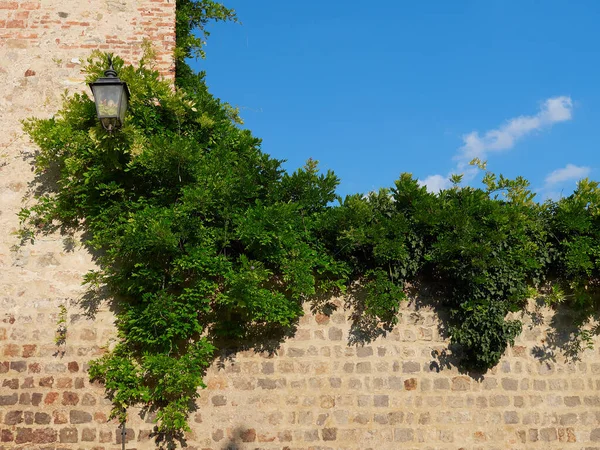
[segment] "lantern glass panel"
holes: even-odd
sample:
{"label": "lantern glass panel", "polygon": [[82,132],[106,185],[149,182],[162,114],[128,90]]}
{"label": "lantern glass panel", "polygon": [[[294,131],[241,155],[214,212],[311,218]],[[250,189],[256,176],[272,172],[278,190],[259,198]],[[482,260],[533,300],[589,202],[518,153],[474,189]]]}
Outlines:
{"label": "lantern glass panel", "polygon": [[97,109],[98,116],[102,121],[102,118],[119,118],[122,108],[120,104],[122,99],[125,94],[125,90],[123,84],[97,84],[92,87]]}
{"label": "lantern glass panel", "polygon": [[126,87],[122,86],[121,96],[119,111],[119,120],[121,125],[123,124],[126,111],[128,107],[128,92]]}

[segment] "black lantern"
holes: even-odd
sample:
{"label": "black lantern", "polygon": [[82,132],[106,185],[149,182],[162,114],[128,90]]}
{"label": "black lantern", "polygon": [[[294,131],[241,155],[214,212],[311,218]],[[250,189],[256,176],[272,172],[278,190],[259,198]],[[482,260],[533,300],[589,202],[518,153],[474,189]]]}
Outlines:
{"label": "black lantern", "polygon": [[97,115],[103,126],[107,131],[112,132],[122,126],[129,99],[129,91],[126,83],[119,79],[116,72],[113,67],[112,58],[109,57],[109,69],[104,72],[104,76],[89,84],[93,94],[96,106]]}

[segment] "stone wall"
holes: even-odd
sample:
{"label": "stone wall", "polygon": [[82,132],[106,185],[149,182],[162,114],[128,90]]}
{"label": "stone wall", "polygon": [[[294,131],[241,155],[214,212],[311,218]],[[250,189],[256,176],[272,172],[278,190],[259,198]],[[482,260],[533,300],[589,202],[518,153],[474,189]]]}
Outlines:
{"label": "stone wall", "polygon": [[[581,353],[579,362],[565,363],[559,351],[561,339],[549,325],[554,313],[543,309],[544,321],[535,327],[530,316],[525,316],[525,331],[497,368],[480,378],[459,373],[444,352],[448,342],[440,331],[436,313],[430,308],[405,305],[399,326],[390,334],[364,346],[348,345],[350,322],[341,310],[329,316],[306,314],[294,338],[283,343],[273,355],[242,352],[215,363],[206,376],[207,389],[201,392],[196,411],[189,417],[193,430],[186,438],[190,448],[201,449],[531,449],[600,449],[600,345]],[[101,386],[89,383],[86,372],[89,360],[100,355],[114,334],[113,317],[105,306],[90,318],[80,308],[82,275],[95,266],[90,255],[59,235],[39,239],[34,246],[17,247],[18,212],[32,177],[29,156],[34,149],[23,135],[19,121],[29,116],[48,117],[57,111],[63,91],[85,90],[79,64],[95,48],[114,52],[133,62],[139,57],[142,38],[150,37],[158,53],[157,67],[164,76],[172,77],[172,51],[174,43],[174,0],[32,0],[24,1],[0,0],[0,164],[0,449],[121,449],[117,422],[108,420],[110,408]],[[154,448],[152,417],[141,417],[133,410],[127,424],[127,449]],[[54,344],[61,305],[67,309],[67,334],[64,346]]]}
{"label": "stone wall", "polygon": [[[101,348],[114,333],[113,318],[105,307],[92,319],[83,317],[76,305],[82,294],[81,276],[94,267],[91,256],[58,235],[40,239],[33,245],[18,248],[15,233],[19,225],[17,214],[33,177],[30,158],[34,148],[24,136],[20,121],[30,116],[49,117],[56,113],[65,92],[88,91],[80,66],[94,49],[112,52],[135,64],[142,53],[142,40],[151,40],[157,56],[155,68],[166,78],[174,79],[173,51],[175,44],[175,0],[0,0],[0,160],[0,448],[91,448],[115,443],[114,424],[107,421],[108,406],[103,398],[102,388],[89,385],[86,374],[86,361],[102,352]],[[66,346],[59,348],[54,344],[60,304],[66,306],[68,313],[68,339]]]}
{"label": "stone wall", "polygon": [[[207,373],[206,382],[190,420],[193,431],[185,436],[189,449],[470,449],[600,449],[600,347],[579,353],[580,361],[566,362],[560,351],[560,327],[544,325],[553,319],[553,311],[541,310],[545,322],[535,326],[531,316],[524,315],[525,330],[497,367],[480,377],[460,373],[444,354],[447,344],[435,312],[429,307],[404,306],[398,328],[366,345],[348,345],[350,322],[342,310],[329,316],[305,314],[294,338],[285,341],[273,354],[246,351],[217,360]],[[4,315],[0,333],[2,387],[0,393],[0,448],[74,448],[118,449],[120,440],[118,423],[106,420],[110,409],[101,386],[91,385],[86,378],[86,362],[101,353],[101,347],[113,333],[108,313],[101,313],[93,322],[80,315],[74,300],[68,300],[69,319],[66,346],[58,348],[53,344],[56,317],[55,302],[38,295],[29,300],[15,287],[15,293],[3,300],[16,313]],[[155,449],[152,419],[132,410],[127,425],[127,449]]]}

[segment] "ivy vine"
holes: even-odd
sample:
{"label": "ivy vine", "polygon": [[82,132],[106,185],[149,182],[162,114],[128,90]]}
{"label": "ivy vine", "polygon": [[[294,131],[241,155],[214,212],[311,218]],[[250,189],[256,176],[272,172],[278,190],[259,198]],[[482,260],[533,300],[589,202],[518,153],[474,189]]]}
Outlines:
{"label": "ivy vine", "polygon": [[[202,74],[194,74],[184,60],[202,50],[202,39],[191,33],[211,20],[235,20],[235,12],[213,1],[177,0],[177,89],[173,91],[144,60],[136,69],[115,57],[115,68],[131,90],[129,112],[121,133],[107,134],[97,122],[93,101],[85,93],[68,96],[58,114],[52,119],[28,119],[23,127],[40,149],[34,158],[37,186],[35,206],[21,210],[23,239],[61,228],[64,233],[84,231],[84,245],[93,250],[99,269],[84,276],[90,288],[105,286],[116,304],[118,342],[115,348],[91,364],[90,376],[103,382],[114,403],[113,415],[123,419],[129,406],[142,404],[157,411],[157,431],[173,435],[189,429],[186,416],[202,384],[203,371],[211,364],[218,350],[241,343],[263,345],[292,333],[307,300],[319,308],[327,295],[342,294],[351,297],[357,325],[380,333],[396,325],[400,305],[411,288],[426,286],[451,314],[448,329],[452,342],[462,349],[460,364],[464,369],[483,371],[494,366],[522,329],[519,320],[507,320],[508,313],[522,311],[528,299],[550,287],[548,303],[567,302],[580,313],[581,326],[598,312],[598,282],[600,271],[600,190],[597,182],[582,180],[572,196],[538,204],[523,177],[512,180],[486,172],[482,188],[460,186],[460,177],[454,177],[454,187],[435,194],[427,192],[410,174],[402,174],[392,188],[340,198],[335,192],[339,181],[333,172],[321,173],[315,160],[292,173],[260,149],[260,140],[238,126],[237,111],[209,94]],[[95,53],[85,66],[89,80],[99,77],[106,66],[106,55]],[[355,294],[358,285],[364,295]]]}

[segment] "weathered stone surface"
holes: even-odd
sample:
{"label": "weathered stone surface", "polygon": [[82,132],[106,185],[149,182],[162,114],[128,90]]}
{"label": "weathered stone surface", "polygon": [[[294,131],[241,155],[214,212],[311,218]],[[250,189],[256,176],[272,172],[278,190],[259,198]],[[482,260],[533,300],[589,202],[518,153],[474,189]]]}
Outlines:
{"label": "weathered stone surface", "polygon": [[15,425],[20,423],[24,421],[23,416],[23,411],[15,410],[17,411],[12,411],[6,412],[4,419],[4,423],[7,425]]}
{"label": "weathered stone surface", "polygon": [[51,417],[49,414],[42,412],[36,412],[34,416],[34,422],[37,424],[49,424],[51,421]]}
{"label": "weathered stone surface", "polygon": [[394,440],[397,442],[406,442],[413,441],[414,439],[414,430],[409,428],[396,428],[398,429],[394,429]]}
{"label": "weathered stone surface", "polygon": [[32,442],[36,444],[46,444],[56,442],[57,438],[57,430],[50,428],[46,428],[42,429],[37,429],[33,430]]}
{"label": "weathered stone surface", "polygon": [[14,394],[4,395],[0,395],[0,406],[4,406],[13,405],[17,404],[19,397],[17,393],[12,393]]}
{"label": "weathered stone surface", "polygon": [[73,427],[69,427],[71,428],[62,428],[59,433],[59,439],[60,443],[77,443],[78,441],[78,432],[77,428]]}
{"label": "weathered stone surface", "polygon": [[20,444],[32,442],[34,434],[33,433],[33,429],[29,428],[17,428],[16,431],[15,443]]}
{"label": "weathered stone surface", "polygon": [[75,410],[71,410],[69,414],[71,424],[79,424],[88,423],[92,421],[92,415],[89,413],[85,411]]}
{"label": "weathered stone surface", "polygon": [[322,435],[323,441],[335,441],[337,437],[337,429],[335,428],[324,428],[322,431]]}

